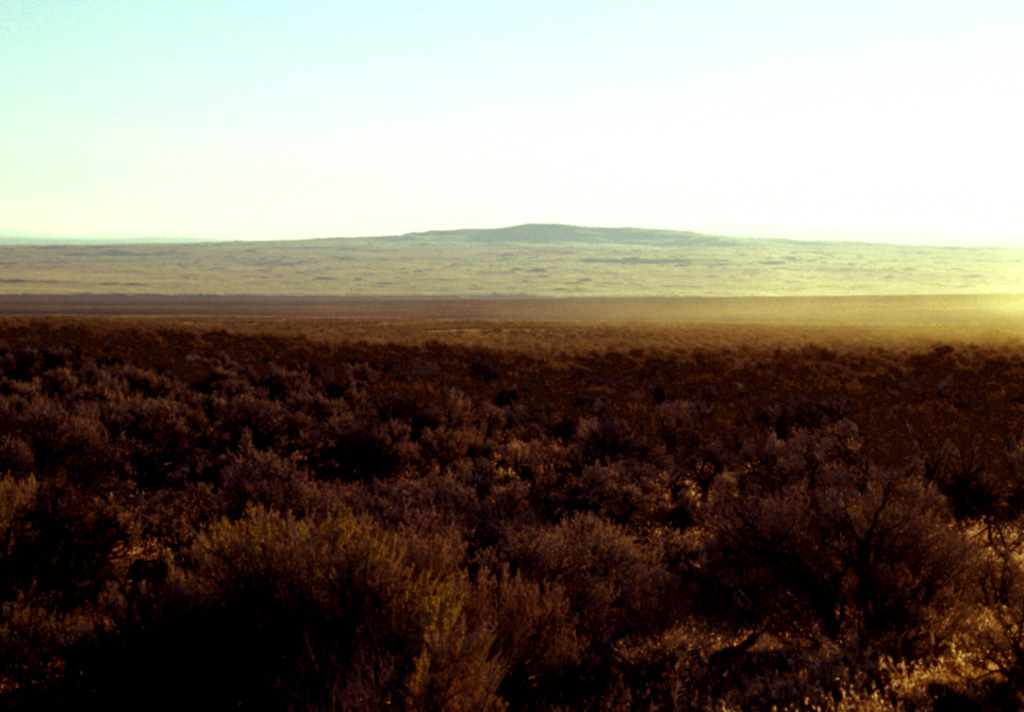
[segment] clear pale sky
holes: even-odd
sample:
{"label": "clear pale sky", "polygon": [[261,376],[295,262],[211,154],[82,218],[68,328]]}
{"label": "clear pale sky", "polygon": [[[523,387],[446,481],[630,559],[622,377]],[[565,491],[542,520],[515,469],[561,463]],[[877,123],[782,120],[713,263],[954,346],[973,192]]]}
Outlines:
{"label": "clear pale sky", "polygon": [[684,229],[717,226],[831,227],[975,235],[977,243],[1024,245],[1024,3],[1019,0],[664,0],[357,2],[190,0],[3,0],[0,4],[0,229],[78,235],[276,238],[367,235],[538,222]]}

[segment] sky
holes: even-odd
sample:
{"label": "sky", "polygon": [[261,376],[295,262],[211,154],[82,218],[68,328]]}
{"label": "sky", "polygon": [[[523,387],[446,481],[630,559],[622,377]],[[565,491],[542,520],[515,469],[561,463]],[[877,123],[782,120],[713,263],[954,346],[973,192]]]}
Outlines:
{"label": "sky", "polygon": [[1019,88],[1024,69],[1024,4],[1018,0],[632,0],[405,1],[5,0],[0,5],[0,230],[70,235],[270,239],[374,235],[545,222],[825,237],[873,233],[893,240],[1024,246],[1024,105]]}

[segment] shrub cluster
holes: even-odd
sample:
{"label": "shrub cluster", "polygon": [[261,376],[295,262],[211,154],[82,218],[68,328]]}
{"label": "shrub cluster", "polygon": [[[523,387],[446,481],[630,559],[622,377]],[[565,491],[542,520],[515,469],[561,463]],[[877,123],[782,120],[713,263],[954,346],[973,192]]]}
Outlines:
{"label": "shrub cluster", "polygon": [[420,345],[328,343],[265,334],[92,323],[58,329],[38,325],[0,327],[0,700],[5,708],[376,710],[525,710],[1018,709],[1024,681],[1024,349],[1010,346],[722,348],[633,348],[557,354],[523,343],[498,349],[434,341]]}

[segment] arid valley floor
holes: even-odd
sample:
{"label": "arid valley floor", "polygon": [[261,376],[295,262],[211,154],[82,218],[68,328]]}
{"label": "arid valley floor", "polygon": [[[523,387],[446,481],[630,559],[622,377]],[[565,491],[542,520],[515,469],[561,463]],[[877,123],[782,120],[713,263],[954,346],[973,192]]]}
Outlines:
{"label": "arid valley floor", "polygon": [[305,294],[222,295],[23,291],[11,277],[0,300],[0,703],[6,709],[171,709],[380,710],[1019,710],[1024,687],[1024,296],[972,293],[684,296],[433,296]]}

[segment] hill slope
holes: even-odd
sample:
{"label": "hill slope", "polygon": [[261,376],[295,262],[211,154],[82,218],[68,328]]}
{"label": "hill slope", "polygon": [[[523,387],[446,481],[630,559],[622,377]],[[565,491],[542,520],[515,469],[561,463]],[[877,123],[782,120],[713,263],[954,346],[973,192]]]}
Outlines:
{"label": "hill slope", "polygon": [[525,225],[501,229],[440,231],[385,237],[256,242],[69,244],[6,245],[0,262],[0,294],[249,295],[343,297],[525,297],[650,297],[827,296],[885,294],[970,294],[1023,292],[1024,250],[1008,248],[957,248],[717,237],[686,232],[621,228],[590,228],[562,225]]}

